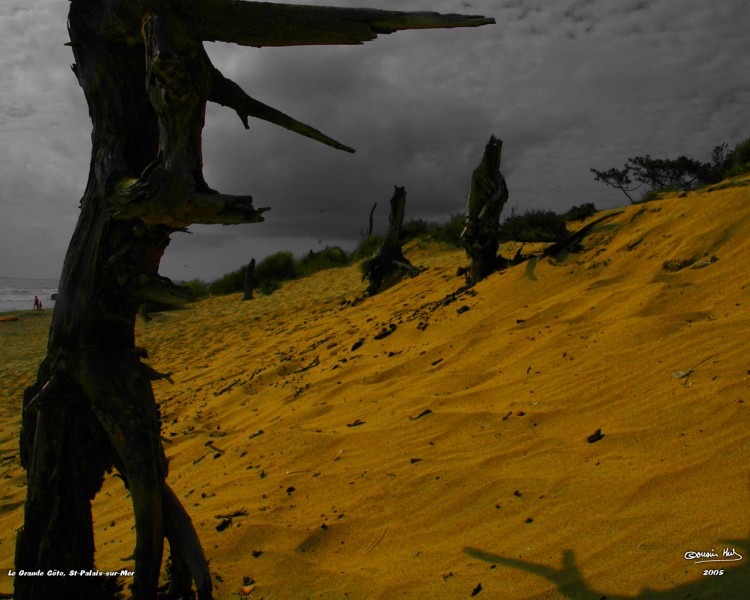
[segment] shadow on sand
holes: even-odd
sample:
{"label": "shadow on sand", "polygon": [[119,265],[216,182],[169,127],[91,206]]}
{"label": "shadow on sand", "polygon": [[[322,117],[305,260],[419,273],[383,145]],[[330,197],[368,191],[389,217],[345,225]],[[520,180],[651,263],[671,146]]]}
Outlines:
{"label": "shadow on sand", "polygon": [[702,576],[703,570],[698,571],[701,578],[666,590],[655,590],[644,588],[635,597],[598,592],[583,578],[572,550],[564,550],[562,560],[562,568],[557,568],[528,561],[500,556],[469,547],[464,548],[464,552],[471,557],[493,564],[510,567],[529,572],[544,578],[556,586],[561,597],[573,600],[711,600],[723,600],[747,598],[750,588],[750,571],[746,562],[750,545],[750,539],[724,542],[725,547],[737,549],[744,558],[736,562],[717,562],[694,565],[686,560],[682,561],[687,565],[709,569],[725,569],[722,576]]}

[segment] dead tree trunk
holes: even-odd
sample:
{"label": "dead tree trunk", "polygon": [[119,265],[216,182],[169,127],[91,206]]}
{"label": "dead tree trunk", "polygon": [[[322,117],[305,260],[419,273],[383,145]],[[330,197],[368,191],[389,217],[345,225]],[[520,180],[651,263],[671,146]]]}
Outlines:
{"label": "dead tree trunk", "polygon": [[470,261],[467,279],[472,284],[482,280],[497,269],[497,254],[499,247],[499,216],[508,199],[508,190],[504,179],[499,169],[501,157],[502,142],[492,135],[486,145],[481,162],[473,173],[467,207],[464,230],[461,236],[462,242]]}
{"label": "dead tree trunk", "polygon": [[249,300],[253,299],[253,292],[255,285],[255,277],[254,275],[256,262],[254,258],[253,258],[246,268],[243,289],[243,300]]}
{"label": "dead tree trunk", "polygon": [[390,200],[390,209],[388,227],[380,253],[385,253],[401,255],[401,234],[405,215],[406,193],[405,187],[394,187],[394,194]]}
{"label": "dead tree trunk", "polygon": [[[65,259],[45,360],[39,368],[37,382],[24,393],[20,453],[28,484],[24,523],[16,538],[16,571],[80,570],[95,568],[91,501],[102,485],[104,472],[116,466],[131,494],[136,530],[134,598],[155,599],[165,536],[169,543],[174,567],[173,592],[185,596],[193,580],[200,599],[212,598],[208,565],[189,517],[167,483],[167,465],[160,437],[160,417],[150,382],[162,376],[141,361],[147,352],[135,346],[135,316],[143,302],[184,303],[190,294],[157,273],[171,234],[195,223],[233,224],[262,221],[262,209],[254,208],[251,196],[229,196],[210,189],[202,175],[201,137],[207,100],[233,108],[247,127],[248,116],[264,119],[339,149],[352,150],[312,128],[252,98],[213,67],[202,45],[215,39],[244,45],[355,44],[404,28],[475,26],[493,22],[485,18],[284,5],[226,0],[70,0],[69,38],[75,59],[73,69],[86,98],[93,126],[90,171],[78,222]],[[19,600],[114,598],[117,582],[95,577],[16,577],[14,597]]]}
{"label": "dead tree trunk", "polygon": [[383,242],[377,253],[365,263],[363,277],[369,280],[367,294],[374,295],[379,291],[385,278],[391,275],[415,275],[419,273],[419,269],[415,267],[404,257],[401,245],[401,233],[405,212],[406,192],[404,187],[395,187],[395,191],[390,203],[389,226]]}

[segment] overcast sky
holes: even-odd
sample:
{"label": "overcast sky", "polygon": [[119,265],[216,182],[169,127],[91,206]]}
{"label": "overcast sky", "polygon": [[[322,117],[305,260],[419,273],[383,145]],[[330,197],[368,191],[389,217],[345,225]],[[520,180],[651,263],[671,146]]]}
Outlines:
{"label": "overcast sky", "polygon": [[[250,94],[358,150],[353,156],[255,119],[247,132],[233,110],[209,104],[204,139],[205,177],[220,192],[253,195],[256,206],[271,206],[264,223],[239,226],[194,226],[193,235],[175,234],[162,262],[162,274],[177,279],[213,279],[247,262],[284,248],[299,253],[336,244],[352,248],[366,229],[369,209],[377,201],[376,230],[383,231],[394,184],[407,188],[407,218],[441,219],[464,210],[471,174],[491,133],[504,140],[502,169],[510,190],[509,208],[562,210],[590,201],[602,209],[626,204],[625,196],[594,181],[589,169],[622,166],[628,157],[645,154],[672,157],[683,154],[708,161],[712,147],[725,141],[733,144],[750,136],[750,4],[743,0],[410,0],[397,2],[381,0],[306,0],[305,4],[476,14],[494,17],[498,24],[479,28],[397,32],[360,46],[276,48],[259,49],[208,43],[213,63]],[[73,53],[65,46],[68,3],[62,0],[1,0],[0,17],[0,276],[57,278],[78,214],[78,204],[86,182],[90,149],[90,126],[84,98],[70,68]]]}

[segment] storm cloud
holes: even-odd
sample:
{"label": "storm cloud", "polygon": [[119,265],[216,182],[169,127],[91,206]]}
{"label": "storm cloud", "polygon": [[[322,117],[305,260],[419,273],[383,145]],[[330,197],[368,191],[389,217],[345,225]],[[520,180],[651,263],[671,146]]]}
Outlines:
{"label": "storm cloud", "polygon": [[[687,154],[706,160],[713,146],[723,142],[735,143],[748,136],[750,40],[746,33],[750,7],[740,0],[711,3],[699,0],[618,1],[571,0],[552,3],[535,0],[490,1],[414,0],[398,3],[398,10],[431,10],[493,16],[498,24],[474,29],[399,32],[359,46],[249,49],[225,44],[206,44],[213,63],[254,97],[309,124],[358,151],[346,154],[266,123],[251,120],[249,132],[231,110],[210,104],[204,134],[205,178],[212,187],[226,193],[252,194],[257,206],[271,206],[264,223],[242,226],[195,226],[192,235],[176,234],[162,262],[162,274],[179,279],[211,278],[282,248],[301,253],[333,243],[353,247],[366,227],[370,207],[378,201],[377,228],[385,228],[387,202],[395,185],[407,187],[407,217],[440,220],[463,210],[471,173],[491,133],[504,140],[503,170],[510,188],[510,205],[521,211],[532,208],[561,210],[588,201],[604,209],[622,204],[626,198],[594,181],[589,169],[619,166],[630,156]],[[65,24],[66,2],[6,0],[0,8],[0,237],[0,276],[57,277],[76,218],[88,171],[90,128],[84,98],[71,71]],[[310,4],[393,9],[393,3],[380,0],[305,1]]]}

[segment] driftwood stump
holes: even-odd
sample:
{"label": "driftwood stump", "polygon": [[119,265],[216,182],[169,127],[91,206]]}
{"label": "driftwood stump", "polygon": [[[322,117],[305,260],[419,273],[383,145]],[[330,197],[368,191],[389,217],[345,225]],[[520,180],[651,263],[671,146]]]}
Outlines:
{"label": "driftwood stump", "polygon": [[470,284],[477,283],[496,270],[498,265],[497,253],[499,248],[499,216],[508,199],[508,189],[500,170],[502,142],[492,135],[486,145],[481,162],[473,173],[467,207],[464,230],[461,236],[462,242],[470,262],[467,275],[467,279]]}
{"label": "driftwood stump", "polygon": [[[246,128],[249,116],[261,118],[344,151],[352,149],[252,98],[213,66],[202,44],[211,40],[258,47],[312,44],[357,44],[400,29],[475,26],[493,22],[481,17],[318,7],[221,0],[71,0],[68,25],[74,59],[73,71],[85,95],[93,125],[90,171],[78,222],[65,259],[46,355],[34,384],[24,392],[20,453],[28,484],[23,527],[18,531],[15,561],[16,571],[85,570],[94,569],[94,536],[90,503],[102,485],[104,473],[115,466],[131,494],[136,530],[134,597],[140,600],[156,598],[165,536],[171,548],[173,597],[188,597],[193,581],[200,599],[212,598],[212,586],[206,560],[190,518],[167,483],[167,463],[160,437],[160,417],[152,389],[152,380],[163,377],[141,361],[148,353],[135,345],[135,317],[144,302],[184,303],[190,294],[157,273],[171,234],[194,223],[221,224],[261,222],[263,209],[255,208],[251,197],[220,194],[209,187],[203,177],[201,139],[207,101],[234,108]],[[15,600],[114,598],[118,582],[100,577],[16,577]]]}
{"label": "driftwood stump", "polygon": [[419,269],[415,267],[404,257],[401,245],[402,228],[405,212],[406,192],[404,187],[395,187],[395,191],[390,203],[389,226],[385,237],[379,249],[375,255],[366,261],[363,270],[363,279],[367,278],[369,282],[367,293],[374,296],[382,287],[384,279],[390,275],[401,275],[405,274],[413,276],[419,273]]}
{"label": "driftwood stump", "polygon": [[243,299],[244,301],[253,299],[253,291],[255,287],[255,268],[256,262],[254,258],[253,258],[246,268],[245,273],[245,277],[243,287]]}

